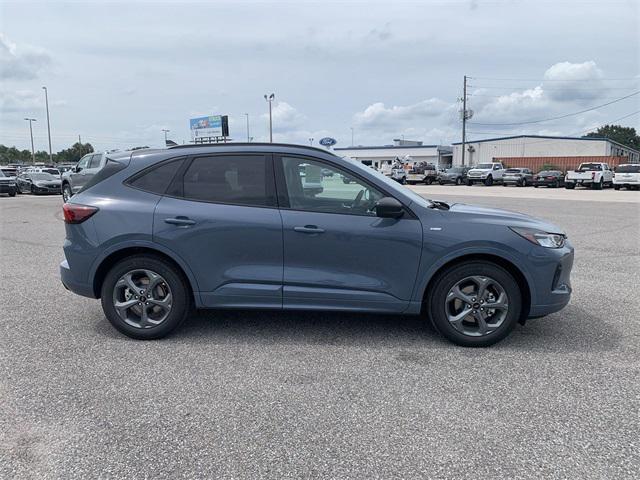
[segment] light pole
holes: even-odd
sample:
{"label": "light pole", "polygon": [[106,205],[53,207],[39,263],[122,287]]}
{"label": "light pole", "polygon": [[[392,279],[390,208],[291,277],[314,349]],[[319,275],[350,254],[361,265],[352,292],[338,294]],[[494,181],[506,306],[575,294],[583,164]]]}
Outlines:
{"label": "light pole", "polygon": [[167,143],[167,133],[171,131],[168,129],[162,129],[163,133],[164,131],[165,147]]}
{"label": "light pole", "polygon": [[350,127],[351,131],[351,146],[354,146],[354,128],[352,127]]}
{"label": "light pole", "polygon": [[270,143],[273,143],[272,126],[272,103],[275,97],[274,92],[269,95],[265,94],[264,96],[265,100],[269,103],[269,125],[270,139]]}
{"label": "light pole", "polygon": [[41,88],[44,90],[45,94],[46,113],[47,119],[48,138],[49,152],[49,157],[51,165],[53,163],[52,154],[51,134],[50,125],[49,109],[48,104],[48,91],[46,85]]}
{"label": "light pole", "polygon": [[312,137],[308,139],[309,141],[310,146],[314,145],[313,144],[314,138],[313,139]]}
{"label": "light pole", "polygon": [[35,155],[34,144],[32,126],[32,122],[36,122],[36,119],[32,118],[25,118],[23,119],[29,122],[30,135],[31,141],[32,159],[32,163],[35,164]]}
{"label": "light pole", "polygon": [[243,114],[246,116],[246,123],[247,139],[247,143],[250,143],[251,139],[250,135],[249,122],[249,114],[247,113]]}

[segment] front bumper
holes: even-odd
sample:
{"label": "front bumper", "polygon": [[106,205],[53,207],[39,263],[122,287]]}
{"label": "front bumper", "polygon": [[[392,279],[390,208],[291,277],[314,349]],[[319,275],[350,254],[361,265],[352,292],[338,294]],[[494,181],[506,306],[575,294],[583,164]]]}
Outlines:
{"label": "front bumper", "polygon": [[33,185],[31,190],[35,193],[42,194],[60,194],[61,192],[61,187],[59,186],[41,186]]}
{"label": "front bumper", "polygon": [[15,184],[3,183],[1,184],[0,185],[0,193],[15,193],[17,189]]}
{"label": "front bumper", "polygon": [[574,249],[568,241],[563,248],[557,249],[536,249],[532,257],[535,267],[534,279],[535,285],[535,294],[531,301],[529,317],[538,317],[548,315],[563,309],[570,301],[572,290],[570,276],[574,259]]}

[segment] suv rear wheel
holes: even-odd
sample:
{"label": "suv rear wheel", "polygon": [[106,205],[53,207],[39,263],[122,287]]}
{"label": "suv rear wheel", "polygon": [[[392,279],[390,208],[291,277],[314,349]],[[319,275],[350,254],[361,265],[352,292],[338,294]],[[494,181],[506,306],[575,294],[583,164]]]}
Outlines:
{"label": "suv rear wheel", "polygon": [[428,310],[430,318],[436,330],[455,344],[470,347],[484,347],[492,345],[504,339],[514,327],[520,316],[522,300],[520,290],[516,281],[511,274],[501,267],[490,262],[472,261],[451,267],[440,274],[434,283],[428,302]]}
{"label": "suv rear wheel", "polygon": [[151,255],[136,255],[122,260],[112,267],[105,277],[101,291],[101,300],[104,313],[111,324],[120,332],[132,338],[146,340],[164,337],[177,328],[186,318],[190,310],[191,300],[186,279],[176,267],[167,261]]}

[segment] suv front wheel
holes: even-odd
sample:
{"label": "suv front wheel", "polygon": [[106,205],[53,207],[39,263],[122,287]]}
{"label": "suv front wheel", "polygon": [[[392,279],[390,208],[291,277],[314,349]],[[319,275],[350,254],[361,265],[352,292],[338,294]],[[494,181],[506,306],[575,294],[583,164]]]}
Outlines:
{"label": "suv front wheel", "polygon": [[73,194],[70,186],[68,183],[64,183],[62,187],[62,196],[65,203],[69,201]]}
{"label": "suv front wheel", "polygon": [[104,279],[101,291],[101,301],[105,315],[111,324],[120,332],[132,338],[144,340],[161,338],[169,334],[185,321],[190,310],[191,302],[190,291],[186,280],[180,271],[168,261],[152,255],[136,255],[122,260],[113,266]]}
{"label": "suv front wheel", "polygon": [[430,318],[436,330],[455,344],[470,347],[484,347],[492,345],[504,339],[514,327],[520,316],[522,301],[521,293],[517,283],[511,274],[501,267],[490,262],[474,261],[453,266],[443,272],[437,277],[428,300],[428,310]]}

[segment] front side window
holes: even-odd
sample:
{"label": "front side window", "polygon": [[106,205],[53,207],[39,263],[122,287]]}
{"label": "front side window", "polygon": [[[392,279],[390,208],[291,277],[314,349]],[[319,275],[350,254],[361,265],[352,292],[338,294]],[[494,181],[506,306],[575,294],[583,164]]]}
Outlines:
{"label": "front side window", "polygon": [[91,155],[87,155],[80,160],[77,165],[77,168],[82,169],[86,169],[92,156]]}
{"label": "front side window", "polygon": [[377,201],[384,196],[379,190],[337,167],[312,160],[298,157],[282,157],[282,166],[290,208],[297,210],[311,211],[316,212],[375,216],[374,207]]}
{"label": "front side window", "polygon": [[199,157],[195,158],[184,174],[183,185],[183,196],[188,199],[202,201],[252,206],[275,206],[275,196],[272,192],[273,175],[270,170],[267,158],[263,155],[220,155],[222,156]]}

